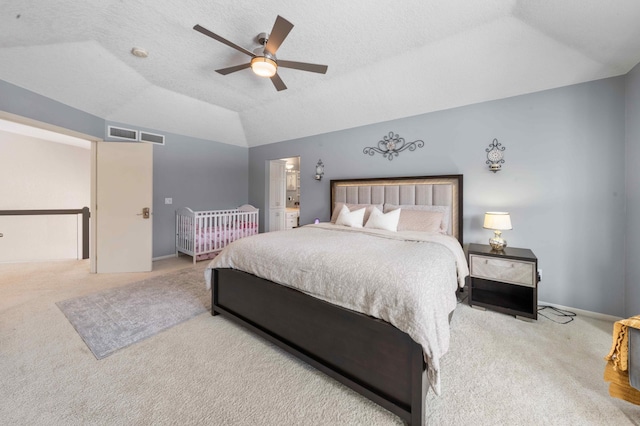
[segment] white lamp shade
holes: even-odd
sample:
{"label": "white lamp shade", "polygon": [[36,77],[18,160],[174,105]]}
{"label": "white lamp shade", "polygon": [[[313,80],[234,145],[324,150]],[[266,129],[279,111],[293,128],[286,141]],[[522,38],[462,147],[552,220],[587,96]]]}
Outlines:
{"label": "white lamp shade", "polygon": [[483,228],[495,230],[508,230],[512,229],[512,226],[509,213],[507,212],[486,212],[485,215]]}

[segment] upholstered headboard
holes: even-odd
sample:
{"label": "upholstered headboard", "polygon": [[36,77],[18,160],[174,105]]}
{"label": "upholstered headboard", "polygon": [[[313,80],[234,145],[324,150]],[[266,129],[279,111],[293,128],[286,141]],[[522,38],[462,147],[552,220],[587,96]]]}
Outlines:
{"label": "upholstered headboard", "polygon": [[449,206],[451,214],[448,233],[456,238],[462,243],[462,195],[463,175],[443,175],[441,176],[409,177],[377,178],[338,180],[331,180],[331,201],[330,208],[332,212],[336,202],[340,202],[352,204],[380,204]]}

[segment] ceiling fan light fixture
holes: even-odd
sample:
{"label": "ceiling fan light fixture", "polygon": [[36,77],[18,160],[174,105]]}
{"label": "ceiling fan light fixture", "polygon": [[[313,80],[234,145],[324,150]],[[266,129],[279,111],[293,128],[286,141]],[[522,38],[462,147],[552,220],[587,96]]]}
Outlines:
{"label": "ceiling fan light fixture", "polygon": [[254,73],[259,76],[268,78],[273,77],[276,73],[277,69],[277,65],[275,61],[271,59],[264,56],[257,56],[251,59],[251,68]]}

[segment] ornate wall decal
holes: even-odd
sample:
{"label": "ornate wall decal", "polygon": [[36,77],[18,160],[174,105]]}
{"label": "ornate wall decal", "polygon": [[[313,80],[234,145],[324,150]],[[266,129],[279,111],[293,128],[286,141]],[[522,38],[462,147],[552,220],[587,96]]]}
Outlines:
{"label": "ornate wall decal", "polygon": [[501,164],[505,163],[505,160],[503,158],[503,152],[506,148],[501,145],[495,137],[493,141],[485,150],[487,153],[487,159],[486,164],[488,164],[491,171],[495,173],[501,169]]}
{"label": "ornate wall decal", "polygon": [[424,147],[424,143],[422,140],[418,140],[408,143],[406,143],[404,138],[399,137],[399,135],[393,132],[389,132],[388,136],[384,136],[384,138],[378,142],[377,147],[368,147],[364,148],[363,153],[372,156],[377,152],[382,154],[385,159],[386,157],[389,161],[393,160],[394,156],[397,157],[399,153],[405,150],[413,151],[420,147]]}

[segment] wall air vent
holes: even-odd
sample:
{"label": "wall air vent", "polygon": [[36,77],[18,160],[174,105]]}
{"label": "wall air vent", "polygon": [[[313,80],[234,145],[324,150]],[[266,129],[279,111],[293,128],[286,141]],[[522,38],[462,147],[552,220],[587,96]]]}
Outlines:
{"label": "wall air vent", "polygon": [[138,132],[135,130],[116,127],[112,126],[108,126],[108,137],[118,139],[132,141],[138,141]]}
{"label": "wall air vent", "polygon": [[140,141],[145,142],[161,145],[165,145],[165,136],[163,135],[156,134],[140,131],[139,138]]}

